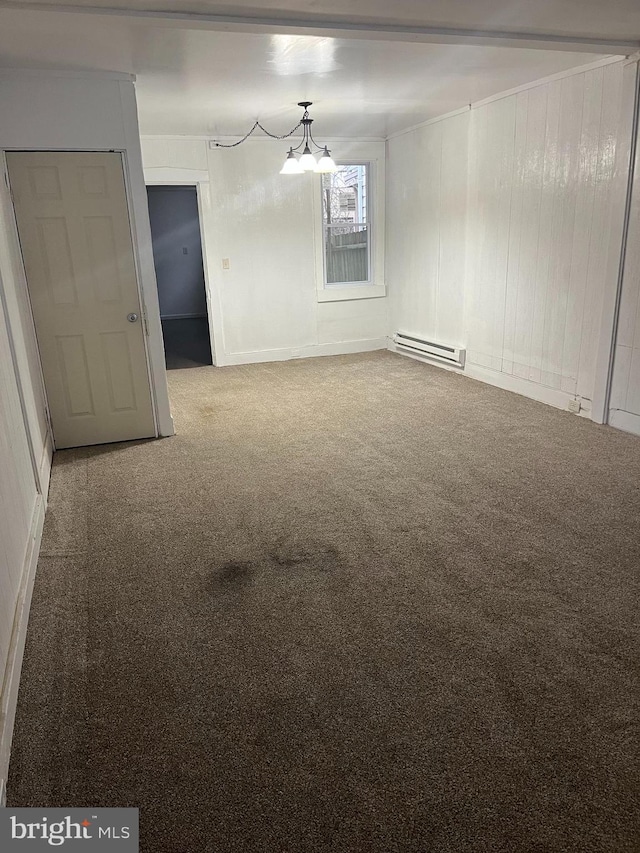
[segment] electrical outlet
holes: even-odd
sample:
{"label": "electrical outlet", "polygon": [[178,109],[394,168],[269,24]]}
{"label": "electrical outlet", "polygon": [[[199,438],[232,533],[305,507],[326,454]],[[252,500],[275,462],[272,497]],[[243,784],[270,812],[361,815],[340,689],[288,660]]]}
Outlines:
{"label": "electrical outlet", "polygon": [[575,399],[568,400],[567,408],[570,412],[578,414],[581,409],[581,404],[579,400]]}
{"label": "electrical outlet", "polygon": [[222,261],[222,266],[223,270],[229,270],[230,268],[230,259],[228,258],[223,258]]}

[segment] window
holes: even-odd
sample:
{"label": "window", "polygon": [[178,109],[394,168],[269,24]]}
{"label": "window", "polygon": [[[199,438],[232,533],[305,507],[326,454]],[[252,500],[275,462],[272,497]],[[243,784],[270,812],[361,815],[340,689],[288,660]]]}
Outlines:
{"label": "window", "polygon": [[[387,295],[384,279],[385,265],[385,229],[384,218],[385,174],[384,141],[354,141],[340,140],[340,147],[346,156],[338,162],[337,172],[314,175],[312,180],[313,190],[314,247],[316,296],[318,302],[335,302],[378,298]],[[325,311],[326,318],[333,316],[331,311]]]}
{"label": "window", "polygon": [[353,163],[339,166],[336,172],[322,175],[323,250],[324,258],[324,283],[326,287],[345,285],[369,284],[371,280],[371,231],[370,227],[369,178],[370,167],[368,163]]}

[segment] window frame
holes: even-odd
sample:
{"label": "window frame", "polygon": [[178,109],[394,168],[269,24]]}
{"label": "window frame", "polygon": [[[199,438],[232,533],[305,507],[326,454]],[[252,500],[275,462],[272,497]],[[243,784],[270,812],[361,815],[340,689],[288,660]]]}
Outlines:
{"label": "window frame", "polygon": [[367,167],[367,220],[366,224],[368,236],[368,280],[360,282],[326,282],[326,228],[323,215],[322,175],[314,175],[314,233],[316,260],[316,286],[318,302],[329,302],[382,297],[386,296],[386,288],[384,282],[384,225],[383,221],[384,169],[379,159],[371,156],[351,157],[336,159],[337,166],[363,165]]}

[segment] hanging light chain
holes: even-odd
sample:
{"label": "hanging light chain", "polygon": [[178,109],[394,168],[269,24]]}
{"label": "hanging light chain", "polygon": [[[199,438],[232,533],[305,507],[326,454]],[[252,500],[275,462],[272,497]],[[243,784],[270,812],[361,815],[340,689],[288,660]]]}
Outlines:
{"label": "hanging light chain", "polygon": [[272,133],[265,129],[259,121],[256,121],[247,134],[239,140],[233,143],[226,144],[215,141],[214,143],[216,147],[223,148],[231,148],[236,147],[246,141],[258,128],[266,135],[271,138],[280,140],[288,138],[295,134],[301,126],[303,122],[301,120],[292,130],[282,135],[277,135]]}
{"label": "hanging light chain", "polygon": [[[301,120],[287,133],[280,135],[274,134],[267,130],[260,122],[256,121],[247,133],[240,139],[232,143],[223,143],[213,140],[212,144],[217,148],[229,149],[239,146],[249,138],[258,129],[270,138],[281,140],[291,138],[302,126],[302,138],[297,146],[291,146],[280,174],[299,174],[303,172],[313,171],[323,173],[336,171],[337,167],[330,154],[328,147],[319,145],[313,137],[311,131],[313,120],[309,116],[308,108],[313,104],[305,101],[298,104],[304,110]],[[323,152],[318,162],[310,146],[316,149],[316,154]],[[303,148],[301,156],[295,156]]]}

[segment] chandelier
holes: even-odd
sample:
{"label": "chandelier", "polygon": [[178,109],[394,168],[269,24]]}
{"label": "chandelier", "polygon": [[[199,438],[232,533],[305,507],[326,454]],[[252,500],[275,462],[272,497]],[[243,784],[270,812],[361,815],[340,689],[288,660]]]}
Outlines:
{"label": "chandelier", "polygon": [[[285,175],[302,174],[306,172],[329,173],[337,171],[337,167],[327,146],[318,144],[312,136],[311,127],[313,120],[309,116],[308,108],[312,105],[312,102],[299,102],[298,105],[304,109],[302,118],[292,130],[282,135],[273,134],[267,130],[257,120],[245,136],[236,142],[227,144],[214,142],[215,147],[224,148],[231,148],[236,147],[244,142],[258,129],[271,138],[278,139],[289,139],[302,127],[302,139],[298,145],[290,147],[280,173]],[[320,152],[320,158],[315,157]]]}

